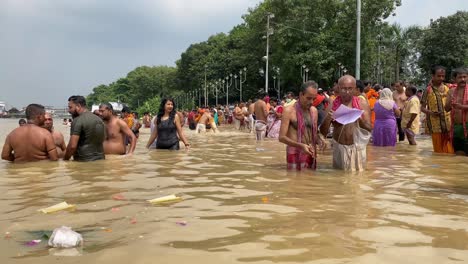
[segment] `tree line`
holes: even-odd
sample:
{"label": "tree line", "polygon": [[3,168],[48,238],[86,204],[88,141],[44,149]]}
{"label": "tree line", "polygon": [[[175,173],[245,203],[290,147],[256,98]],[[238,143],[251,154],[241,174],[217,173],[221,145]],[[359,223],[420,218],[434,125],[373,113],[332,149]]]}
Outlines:
{"label": "tree line", "polygon": [[[269,34],[269,90],[272,95],[277,95],[275,88],[280,87],[281,95],[290,90],[294,91],[301,83],[307,68],[307,78],[317,81],[322,88],[330,88],[338,78],[345,73],[354,75],[355,69],[356,22],[356,0],[266,0],[250,10],[243,17],[244,22],[236,26],[227,34],[221,33],[210,36],[206,41],[190,45],[176,62],[176,67],[160,66],[151,67],[145,66],[138,67],[122,78],[110,84],[97,86],[87,98],[89,104],[118,100],[141,112],[145,111],[156,112],[159,105],[153,105],[163,97],[185,98],[181,107],[189,108],[199,104],[199,96],[202,106],[204,101],[205,75],[207,82],[209,104],[214,105],[216,93],[220,103],[224,103],[226,96],[226,82],[231,84],[229,88],[229,102],[239,101],[240,76],[244,77],[242,100],[254,97],[258,90],[265,88],[265,77],[266,35]],[[455,14],[432,21],[428,27],[413,26],[404,28],[397,24],[390,24],[384,20],[393,15],[397,6],[401,5],[401,0],[362,0],[361,31],[361,79],[378,82],[387,86],[397,80],[406,80],[418,85],[425,85],[430,77],[430,69],[432,65],[439,64],[448,68],[448,72],[455,68],[468,64],[468,11],[459,11]],[[270,28],[266,29],[268,16]]]}

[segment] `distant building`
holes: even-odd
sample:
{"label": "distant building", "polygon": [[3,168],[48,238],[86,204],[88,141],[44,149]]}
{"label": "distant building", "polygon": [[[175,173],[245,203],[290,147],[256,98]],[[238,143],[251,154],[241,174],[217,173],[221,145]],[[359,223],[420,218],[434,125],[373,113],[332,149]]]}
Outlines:
{"label": "distant building", "polygon": [[[123,108],[126,105],[120,102],[109,102],[112,106],[115,113],[120,113]],[[91,112],[94,112],[95,110],[99,110],[99,104],[93,104],[91,110]]]}
{"label": "distant building", "polygon": [[4,102],[0,102],[0,116],[6,116],[7,114],[6,103]]}

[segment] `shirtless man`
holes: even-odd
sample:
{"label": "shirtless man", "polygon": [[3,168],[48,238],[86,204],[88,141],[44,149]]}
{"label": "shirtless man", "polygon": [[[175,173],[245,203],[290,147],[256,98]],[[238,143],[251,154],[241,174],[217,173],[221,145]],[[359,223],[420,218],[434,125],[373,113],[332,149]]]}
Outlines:
{"label": "shirtless man", "polygon": [[[395,90],[393,94],[393,98],[397,105],[397,106],[401,112],[402,111],[404,107],[407,97],[405,93],[405,90],[403,86],[403,82],[402,81],[398,81],[394,83],[394,88]],[[396,117],[398,129],[399,139],[399,141],[404,141],[405,139],[405,134],[404,130],[401,125],[401,120],[402,122],[401,115],[400,117]]]}
{"label": "shirtless man", "polygon": [[241,125],[244,120],[244,116],[242,110],[242,104],[236,104],[235,108],[234,109],[233,116],[233,120],[235,128],[239,130],[241,129]]}
{"label": "shirtless man", "polygon": [[[349,75],[345,75],[338,80],[339,92],[337,98],[327,107],[327,116],[320,128],[320,132],[325,136],[328,134],[330,126],[333,122],[333,167],[338,169],[349,170],[364,170],[366,163],[366,148],[354,141],[354,136],[358,136],[361,132],[357,128],[359,127],[368,131],[371,132],[370,110],[365,99],[353,96],[356,92],[356,82],[355,78]],[[363,110],[363,113],[359,119],[352,123],[344,125],[333,120],[333,112],[337,110],[341,104],[351,108],[355,108]]]}
{"label": "shirtless man", "polygon": [[254,113],[256,118],[254,128],[255,126],[256,136],[256,140],[258,141],[262,141],[266,135],[267,127],[267,120],[268,112],[266,103],[263,99],[265,96],[265,92],[264,94],[263,90],[259,92],[257,101],[254,104]]}
{"label": "shirtless man", "polygon": [[316,108],[311,105],[317,96],[318,92],[318,84],[313,81],[309,81],[302,84],[299,94],[299,99],[293,104],[284,109],[281,121],[281,125],[279,135],[279,141],[287,145],[286,151],[287,153],[287,166],[288,170],[301,170],[305,168],[316,169],[317,145],[324,146],[322,139],[317,136],[317,127],[318,113]]}
{"label": "shirtless man", "polygon": [[446,111],[451,111],[451,118],[452,126],[451,131],[453,147],[456,155],[468,155],[468,84],[467,86],[468,78],[468,68],[458,68],[454,70],[454,75],[457,86],[456,88],[452,88],[449,92],[446,103],[445,108]]}
{"label": "shirtless man", "polygon": [[44,125],[45,117],[44,118],[45,109],[42,105],[34,104],[29,104],[25,111],[28,124],[24,126],[21,126],[13,130],[6,138],[1,155],[3,160],[18,162],[25,162],[45,160],[49,159],[54,161],[58,160],[58,155],[52,134],[42,127]]}
{"label": "shirtless man", "polygon": [[151,117],[149,113],[150,112],[145,112],[143,118],[143,123],[145,128],[150,128],[151,122]]}
{"label": "shirtless man", "polygon": [[[126,154],[130,155],[134,152],[136,145],[137,139],[134,133],[127,125],[126,122],[121,119],[117,118],[114,114],[112,105],[108,103],[104,103],[100,105],[99,110],[100,115],[103,120],[106,127],[106,138],[103,144],[105,154],[112,154],[121,155]],[[130,145],[127,153],[126,149],[125,140],[126,136],[129,139]]]}
{"label": "shirtless man", "polygon": [[61,132],[54,130],[53,121],[53,119],[50,113],[45,113],[45,121],[43,127],[49,131],[52,135],[54,140],[54,142],[57,148],[57,151],[59,158],[63,158],[66,147],[63,134]]}
{"label": "shirtless man", "polygon": [[201,117],[199,118],[198,123],[196,128],[196,132],[199,133],[206,133],[206,124],[208,124],[210,120],[211,114],[210,115],[209,109],[203,109],[203,113],[201,113]]}
{"label": "shirtless man", "polygon": [[251,100],[249,100],[250,103],[248,107],[249,117],[250,134],[251,133],[255,132],[254,131],[253,127],[254,129],[255,117],[254,119],[255,113],[254,114],[255,110],[254,112],[255,103],[251,102]]}

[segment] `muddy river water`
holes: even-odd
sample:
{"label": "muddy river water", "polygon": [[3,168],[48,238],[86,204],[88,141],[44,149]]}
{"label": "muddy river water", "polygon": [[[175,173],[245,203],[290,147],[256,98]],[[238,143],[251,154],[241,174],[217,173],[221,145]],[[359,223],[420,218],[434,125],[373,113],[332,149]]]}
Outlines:
{"label": "muddy river water", "polygon": [[[320,153],[317,171],[289,172],[285,169],[285,145],[271,139],[257,145],[254,135],[221,126],[221,134],[198,135],[185,130],[193,149],[175,152],[148,150],[144,148],[149,135],[148,130],[143,129],[134,155],[127,157],[108,157],[103,161],[87,163],[69,162],[43,162],[24,164],[0,163],[0,263],[113,263],[204,263],[327,263],[468,263],[468,158],[433,154],[430,139],[426,137],[418,138],[418,147],[399,142],[395,148],[368,147],[368,169],[364,172],[345,173],[331,168],[331,150]],[[69,250],[50,249],[47,245],[47,236],[53,229],[62,225],[69,226],[81,234],[85,241],[82,247]],[[65,201],[76,205],[75,210],[42,215],[38,210]],[[146,200],[175,193],[184,199],[178,202],[156,205],[149,204]],[[0,141],[2,145],[7,134],[17,126],[17,120],[0,120]],[[69,135],[68,128],[55,119],[56,129],[64,133],[67,143]],[[37,245],[25,245],[30,240],[42,240]]]}

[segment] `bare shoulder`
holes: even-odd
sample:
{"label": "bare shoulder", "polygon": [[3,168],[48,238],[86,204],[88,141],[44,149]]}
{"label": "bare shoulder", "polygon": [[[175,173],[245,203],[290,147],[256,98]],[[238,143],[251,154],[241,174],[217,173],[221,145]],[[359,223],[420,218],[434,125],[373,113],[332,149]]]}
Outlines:
{"label": "bare shoulder", "polygon": [[63,134],[61,132],[54,130],[52,133],[54,137],[58,137],[63,138]]}
{"label": "bare shoulder", "polygon": [[121,127],[124,126],[125,126],[126,128],[127,124],[123,119],[116,118],[115,120],[115,124]]}
{"label": "bare shoulder", "polygon": [[368,106],[368,104],[369,106],[368,101],[361,97],[358,97],[360,105],[363,106]]}

